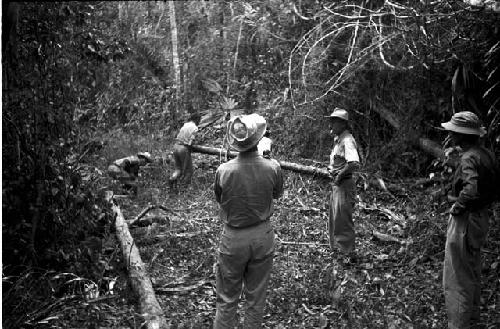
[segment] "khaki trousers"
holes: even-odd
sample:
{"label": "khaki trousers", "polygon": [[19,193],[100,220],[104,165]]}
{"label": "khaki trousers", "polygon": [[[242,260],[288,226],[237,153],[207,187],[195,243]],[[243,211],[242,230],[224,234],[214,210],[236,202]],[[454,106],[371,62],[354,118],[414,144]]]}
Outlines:
{"label": "khaki trousers", "polygon": [[448,328],[458,329],[473,328],[479,322],[480,314],[480,280],[481,266],[480,249],[485,241],[489,226],[487,209],[483,209],[478,211],[468,212],[459,216],[450,216],[448,223],[447,238],[445,248],[445,256],[443,270],[443,284],[448,320]]}
{"label": "khaki trousers", "polygon": [[268,284],[272,268],[275,243],[274,231],[269,221],[249,228],[236,229],[225,226],[221,237],[216,268],[216,290],[217,294],[216,303],[217,309],[214,324],[214,329],[227,328],[233,328],[237,325],[236,313],[240,296],[243,292],[245,299],[245,309],[244,328],[253,329],[261,328]]}
{"label": "khaki trousers", "polygon": [[332,190],[330,198],[328,228],[329,232],[330,244],[332,251],[337,244],[342,253],[349,253],[355,250],[355,233],[354,229],[353,216],[352,216],[355,203],[356,190],[354,181],[351,177],[340,182],[340,186],[332,185]]}
{"label": "khaki trousers", "polygon": [[173,149],[173,153],[175,169],[169,180],[171,184],[179,182],[186,184],[190,184],[193,173],[193,166],[191,152],[188,147],[182,144],[175,144]]}

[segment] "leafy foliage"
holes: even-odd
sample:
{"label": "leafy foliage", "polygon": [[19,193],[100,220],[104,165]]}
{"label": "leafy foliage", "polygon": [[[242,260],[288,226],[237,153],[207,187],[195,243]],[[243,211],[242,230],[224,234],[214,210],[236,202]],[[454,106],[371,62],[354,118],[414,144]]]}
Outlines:
{"label": "leafy foliage", "polygon": [[[3,142],[2,147],[3,165],[3,273],[23,280],[21,273],[30,273],[30,267],[38,267],[24,287],[29,290],[36,277],[41,280],[46,270],[73,272],[87,278],[97,280],[106,272],[102,244],[110,232],[112,217],[109,207],[97,190],[96,182],[101,172],[82,164],[87,155],[103,145],[87,143],[85,131],[75,124],[82,110],[89,107],[104,83],[99,71],[95,68],[122,57],[127,50],[124,42],[103,34],[96,24],[91,24],[91,20],[100,21],[102,27],[107,24],[99,17],[110,17],[109,8],[101,3],[46,3],[42,6],[35,3],[21,3],[17,42],[3,54],[3,65],[2,134]],[[32,298],[22,299],[22,289],[11,290],[25,283],[7,282],[3,287],[9,298],[4,299],[4,325],[16,323],[15,316],[26,317],[26,310],[38,302],[42,302],[48,291],[43,289],[33,289]]]}
{"label": "leafy foliage", "polygon": [[[499,43],[498,14],[459,1],[409,2],[409,1],[175,1],[182,69],[182,108],[203,113],[203,134],[207,144],[222,144],[224,123],[231,114],[257,111],[265,116],[273,132],[276,155],[302,159],[319,166],[326,162],[333,138],[323,116],[336,106],[350,110],[352,129],[363,150],[367,171],[402,177],[424,175],[442,165],[422,154],[416,142],[420,136],[442,140],[442,132],[435,128],[456,110],[475,109],[488,126],[487,142],[499,153]],[[109,270],[107,256],[101,247],[109,234],[113,218],[101,194],[102,176],[109,160],[145,149],[162,156],[168,153],[169,139],[183,118],[174,116],[177,106],[170,56],[169,8],[162,2],[21,2],[17,26],[4,32],[17,33],[3,44],[2,71],[3,240],[4,240],[4,273],[27,281],[8,281],[11,315],[22,317],[24,309],[34,307],[31,301],[43,301],[41,296],[51,293],[43,289],[33,290],[33,297],[10,303],[37,280],[51,282],[45,270],[70,271],[87,280],[98,281]],[[410,236],[424,228],[431,250],[423,250],[428,255],[440,251],[442,225],[423,227],[428,222],[419,216],[405,232]],[[302,291],[294,305],[299,306],[314,291],[299,283],[316,276],[327,282],[326,272],[315,268],[306,278],[290,275],[293,291]],[[366,278],[366,290],[353,286],[363,296],[380,292],[381,285]],[[407,298],[403,301],[410,317],[422,310]],[[331,313],[346,321],[370,322],[373,318],[345,318],[348,306],[340,314]],[[319,309],[305,308],[298,323],[313,314],[327,314]],[[24,266],[37,266],[43,268],[32,277]],[[92,156],[105,146],[109,152],[99,160]],[[374,312],[388,314],[381,303],[374,305]],[[318,292],[316,302],[322,303],[328,296]],[[324,323],[324,318],[309,319],[314,325]],[[293,298],[290,290],[278,297]],[[86,163],[92,159],[98,170]]]}
{"label": "leafy foliage", "polygon": [[[285,195],[276,202],[272,221],[277,237],[275,256],[264,321],[267,326],[275,328],[317,328],[338,327],[361,328],[411,328],[417,325],[429,328],[441,328],[447,325],[441,286],[442,260],[445,240],[447,203],[432,193],[440,186],[419,187],[411,180],[396,182],[400,188],[397,193],[384,192],[371,185],[358,184],[358,200],[354,214],[359,261],[356,265],[345,266],[339,253],[330,251],[326,227],[327,203],[330,187],[328,181],[286,172]],[[150,212],[144,220],[150,226],[130,229],[146,263],[161,306],[171,327],[210,327],[215,313],[215,281],[213,266],[216,260],[220,221],[211,186],[219,158],[194,153],[195,174],[191,186],[176,193],[169,193],[162,166],[151,168],[145,172],[142,192],[132,203],[122,199],[118,202],[126,218],[134,218],[151,204],[160,204],[171,212],[161,210]],[[499,260],[495,241],[491,241],[485,246],[491,253],[484,254],[482,320],[484,325],[493,325],[495,321],[495,295],[498,291],[496,275]],[[377,238],[375,231],[390,235],[394,240],[384,241]],[[492,230],[493,237],[500,229],[495,225]],[[495,211],[498,219],[498,206]]]}

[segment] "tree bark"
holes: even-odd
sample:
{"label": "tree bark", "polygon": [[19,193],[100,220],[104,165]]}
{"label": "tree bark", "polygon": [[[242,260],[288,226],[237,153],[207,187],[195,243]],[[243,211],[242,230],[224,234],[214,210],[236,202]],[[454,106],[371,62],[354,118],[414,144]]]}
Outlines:
{"label": "tree bark", "polygon": [[[116,216],[115,225],[117,238],[120,242],[124,260],[126,264],[129,275],[129,280],[132,287],[139,297],[139,304],[140,312],[146,322],[145,327],[149,329],[158,329],[166,327],[166,322],[161,308],[156,298],[150,279],[147,274],[145,265],[143,263],[137,247],[129,231],[128,226],[119,207],[112,203],[112,209]],[[111,197],[108,193],[107,198],[111,202]]]}
{"label": "tree bark", "polygon": [[[179,56],[178,49],[178,35],[176,19],[175,6],[175,1],[168,1],[169,7],[169,13],[171,34],[172,50],[172,61],[175,85],[176,97],[176,111],[178,111],[179,116],[183,116],[179,107],[181,96],[180,98],[182,85],[181,84],[181,76]],[[177,113],[174,113],[173,117],[175,118]]]}
{"label": "tree bark", "polygon": [[[328,171],[324,169],[306,165],[299,164],[286,161],[274,159],[280,164],[283,169],[298,172],[322,177],[326,178],[330,178]],[[224,149],[211,147],[198,145],[192,145],[191,148],[192,152],[214,155],[226,155],[226,150]],[[228,157],[232,158],[236,157],[238,153],[230,151],[228,153]]]}

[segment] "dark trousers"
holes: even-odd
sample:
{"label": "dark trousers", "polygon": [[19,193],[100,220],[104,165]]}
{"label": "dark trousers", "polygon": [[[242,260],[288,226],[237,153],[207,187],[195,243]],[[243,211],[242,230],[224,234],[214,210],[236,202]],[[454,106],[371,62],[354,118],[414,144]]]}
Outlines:
{"label": "dark trousers", "polygon": [[483,209],[478,211],[468,212],[458,216],[450,216],[448,223],[447,236],[445,248],[445,256],[443,268],[443,284],[446,306],[448,317],[448,328],[453,329],[457,329],[474,328],[478,322],[480,317],[480,284],[481,262],[480,248],[485,241],[489,226],[488,209]]}

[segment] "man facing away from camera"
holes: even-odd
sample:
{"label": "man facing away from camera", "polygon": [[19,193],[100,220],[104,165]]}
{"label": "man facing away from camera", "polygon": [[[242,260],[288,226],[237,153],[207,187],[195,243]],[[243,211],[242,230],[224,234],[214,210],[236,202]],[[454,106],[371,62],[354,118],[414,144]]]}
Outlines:
{"label": "man facing away from camera", "polygon": [[217,297],[216,302],[217,309],[213,328],[234,328],[237,323],[236,313],[241,293],[245,295],[245,309],[244,328],[252,329],[261,328],[266,298],[267,289],[273,263],[273,257],[275,246],[275,234],[270,220],[274,209],[273,199],[279,198],[283,193],[283,180],[281,168],[277,162],[265,159],[258,153],[257,144],[266,132],[266,120],[258,114],[236,116],[228,124],[228,141],[231,148],[239,153],[236,158],[221,165],[216,172],[214,190],[216,199],[220,206],[220,216],[224,224],[219,246],[217,261],[215,268]]}
{"label": "man facing away from camera", "polygon": [[173,149],[173,156],[175,169],[169,179],[170,189],[181,183],[188,185],[191,181],[193,173],[193,165],[191,151],[191,147],[196,137],[201,117],[197,112],[190,115],[188,120],[181,128],[175,140],[175,143]]}

